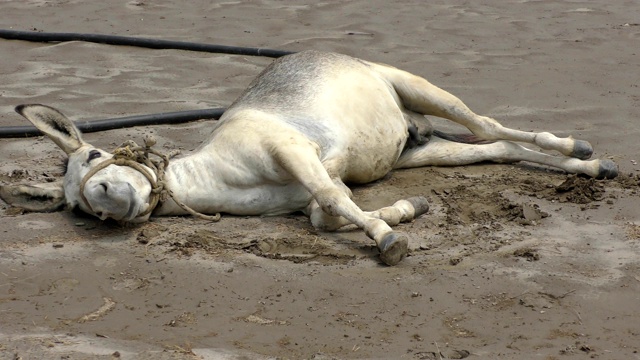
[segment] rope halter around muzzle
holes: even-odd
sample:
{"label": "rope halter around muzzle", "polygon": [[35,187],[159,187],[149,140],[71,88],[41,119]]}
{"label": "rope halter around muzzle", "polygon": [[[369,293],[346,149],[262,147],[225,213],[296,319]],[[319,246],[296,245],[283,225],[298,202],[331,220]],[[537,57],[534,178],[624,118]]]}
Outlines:
{"label": "rope halter around muzzle", "polygon": [[[149,214],[155,209],[158,204],[163,202],[170,198],[180,207],[191,215],[206,220],[217,222],[221,217],[220,213],[217,213],[213,216],[203,214],[195,211],[176,198],[173,193],[166,185],[164,180],[165,176],[165,170],[169,164],[169,159],[178,154],[176,153],[165,155],[156,150],[151,148],[156,142],[155,138],[151,135],[144,136],[145,147],[138,146],[134,141],[129,140],[114,150],[112,158],[102,162],[90,170],[83,178],[80,185],[80,196],[87,207],[93,211],[91,206],[86,198],[84,194],[85,185],[93,175],[111,165],[124,166],[128,166],[140,172],[149,182],[151,186],[151,191],[149,197],[149,205],[145,211],[136,216],[141,217]],[[161,160],[155,160],[151,159],[150,155],[156,155]],[[149,173],[150,169],[154,174]]]}

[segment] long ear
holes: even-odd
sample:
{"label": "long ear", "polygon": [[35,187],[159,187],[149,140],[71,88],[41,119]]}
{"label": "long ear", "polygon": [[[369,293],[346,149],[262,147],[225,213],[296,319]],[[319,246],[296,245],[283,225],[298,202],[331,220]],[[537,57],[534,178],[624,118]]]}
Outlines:
{"label": "long ear", "polygon": [[61,180],[55,182],[38,185],[4,185],[0,186],[0,198],[10,205],[30,211],[39,212],[51,212],[61,209],[65,202],[65,195],[63,185],[63,181]]}
{"label": "long ear", "polygon": [[27,119],[37,128],[50,138],[67,154],[71,154],[84,144],[80,131],[75,127],[74,123],[57,110],[48,106],[37,104],[29,104],[25,105],[19,105],[14,110]]}

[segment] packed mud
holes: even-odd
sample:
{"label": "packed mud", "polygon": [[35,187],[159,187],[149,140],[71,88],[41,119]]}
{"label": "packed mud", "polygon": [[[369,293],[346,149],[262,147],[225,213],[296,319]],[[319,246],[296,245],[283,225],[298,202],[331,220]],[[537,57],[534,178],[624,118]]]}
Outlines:
{"label": "packed mud", "polygon": [[[527,169],[507,168],[503,174],[464,174],[459,171],[448,171],[429,169],[419,171],[420,175],[428,179],[424,195],[428,197],[431,209],[430,215],[421,219],[420,226],[413,224],[408,232],[428,241],[417,241],[410,244],[411,255],[438,248],[461,247],[465,250],[448,260],[452,264],[476,253],[497,251],[505,245],[526,237],[529,226],[537,225],[551,214],[542,210],[536,201],[543,199],[550,203],[579,205],[581,210],[597,208],[604,204],[613,204],[614,194],[608,194],[608,201],[604,202],[605,194],[605,182],[594,179],[548,172],[527,172]],[[245,253],[269,259],[286,260],[296,263],[347,264],[353,260],[370,258],[375,261],[378,251],[374,243],[364,237],[352,244],[335,240],[358,233],[356,226],[347,226],[335,235],[318,232],[302,214],[294,215],[285,218],[269,219],[262,218],[255,224],[249,226],[253,228],[271,219],[278,225],[279,231],[275,232],[270,229],[267,236],[259,231],[248,233],[243,229],[234,231],[213,230],[210,226],[201,227],[197,225],[186,233],[183,225],[165,226],[160,225],[142,229],[137,241],[148,246],[158,246],[167,251],[186,257],[202,252],[217,255],[229,252]],[[355,194],[366,205],[362,206],[366,211],[389,205],[373,200],[386,186],[403,187],[391,177],[369,186],[355,188]],[[618,189],[634,189],[630,176],[622,176],[615,182],[609,182]],[[514,179],[521,179],[521,184],[514,186]],[[562,211],[561,206],[553,211]]]}
{"label": "packed mud", "polygon": [[[638,200],[638,177],[624,175],[613,181],[599,181],[530,167],[482,165],[461,168],[396,171],[387,179],[354,190],[356,200],[364,209],[381,207],[390,200],[422,193],[430,199],[431,210],[413,222],[397,226],[412,237],[409,257],[392,269],[379,264],[377,247],[360,231],[351,227],[335,233],[317,232],[302,214],[270,218],[225,216],[216,224],[187,217],[158,218],[137,226],[98,221],[78,214],[32,214],[5,209],[5,219],[37,235],[4,240],[2,261],[5,272],[3,311],[5,324],[31,324],[27,335],[2,334],[4,355],[58,354],[72,358],[181,358],[393,358],[393,354],[415,359],[454,359],[492,357],[498,352],[514,359],[527,352],[579,358],[586,355],[608,357],[615,336],[618,353],[636,354],[636,323],[629,322],[640,282],[636,256],[640,226],[626,223],[622,234],[611,223],[593,224],[592,218],[620,206],[619,199]],[[619,317],[609,306],[612,301],[627,316]],[[619,240],[607,240],[611,231]]]}
{"label": "packed mud", "polygon": [[[177,2],[173,1],[2,1],[2,27],[22,30],[111,34],[297,51],[308,49],[340,52],[406,69],[459,96],[472,110],[523,131],[546,131],[589,141],[595,149],[594,157],[618,162],[621,175],[613,180],[595,180],[529,164],[481,164],[470,166],[395,171],[376,183],[353,187],[356,204],[369,211],[412,196],[428,197],[430,212],[396,227],[410,236],[410,254],[396,267],[383,266],[373,242],[353,226],[331,233],[316,231],[302,213],[275,217],[223,216],[217,224],[189,217],[161,217],[139,225],[105,222],[74,212],[32,213],[0,203],[0,359],[506,359],[640,359],[640,176],[637,120],[640,116],[637,51],[640,34],[638,8],[621,1],[483,1],[455,4],[448,1],[330,1],[308,4],[292,1]],[[146,49],[79,42],[46,43],[0,40],[0,126],[27,125],[12,109],[22,103],[40,103],[54,106],[75,120],[83,120],[228,106],[272,59],[234,55]],[[64,154],[47,138],[0,139],[0,184],[53,182],[62,177]],[[208,136],[213,120],[174,125],[139,127],[84,135],[85,140],[108,151],[126,140],[140,141],[145,134],[154,134],[162,150],[190,152]],[[432,119],[439,130],[457,133],[465,129]]]}

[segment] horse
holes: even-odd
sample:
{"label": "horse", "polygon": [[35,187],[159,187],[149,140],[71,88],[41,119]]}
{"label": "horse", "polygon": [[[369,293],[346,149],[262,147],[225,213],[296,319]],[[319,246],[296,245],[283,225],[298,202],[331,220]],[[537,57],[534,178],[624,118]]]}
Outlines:
{"label": "horse", "polygon": [[[458,166],[481,162],[512,163],[522,161],[537,163],[596,178],[614,178],[618,173],[617,165],[611,160],[589,160],[594,150],[588,141],[557,137],[547,132],[527,132],[508,128],[491,118],[475,114],[458,98],[421,77],[388,65],[367,61],[341,54],[316,51],[304,51],[278,58],[261,72],[215,123],[209,138],[190,154],[155,162],[149,161],[149,144],[134,151],[133,145],[118,149],[122,152],[138,153],[136,161],[97,148],[84,141],[74,123],[53,107],[37,104],[20,105],[15,109],[68,154],[68,162],[63,180],[45,185],[5,185],[0,188],[0,197],[9,204],[37,211],[51,211],[66,204],[104,220],[109,218],[124,222],[145,222],[150,216],[181,215],[190,213],[270,216],[298,212],[306,213],[314,227],[322,231],[333,231],[353,223],[376,243],[382,263],[397,265],[408,253],[409,234],[391,229],[396,224],[411,221],[430,209],[425,197],[416,197],[400,200],[389,206],[373,211],[363,211],[354,202],[348,185],[368,183],[382,178],[392,170],[428,166]],[[464,136],[450,135],[420,124],[428,123],[426,115],[444,118],[465,126],[474,135]],[[521,146],[518,142],[529,143],[542,149],[557,151],[561,156],[548,154]]]}

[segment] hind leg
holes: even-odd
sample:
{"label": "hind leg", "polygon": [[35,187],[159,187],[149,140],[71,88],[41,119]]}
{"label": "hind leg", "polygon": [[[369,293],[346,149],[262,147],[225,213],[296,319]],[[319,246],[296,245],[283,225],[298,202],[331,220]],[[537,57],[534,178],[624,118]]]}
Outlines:
{"label": "hind leg", "polygon": [[571,173],[584,174],[598,178],[614,178],[617,174],[617,168],[614,162],[607,160],[592,160],[588,161],[571,158],[553,156],[528,149],[518,144],[508,141],[498,141],[493,143],[476,145],[458,143],[442,139],[434,136],[427,144],[404,152],[396,163],[395,168],[407,168],[425,166],[453,166],[464,165],[486,161],[502,163],[509,163],[521,161],[526,161],[556,167]]}
{"label": "hind leg", "polygon": [[559,138],[547,132],[526,132],[505,127],[495,120],[491,118],[475,114],[459,99],[450,93],[435,86],[422,78],[397,69],[382,67],[378,69],[391,79],[395,89],[401,97],[404,104],[409,110],[426,115],[432,115],[448,119],[465,126],[477,136],[487,140],[505,140],[531,143],[548,150],[556,150],[564,155],[584,160],[590,158],[593,152],[592,146],[588,142],[571,138]]}

